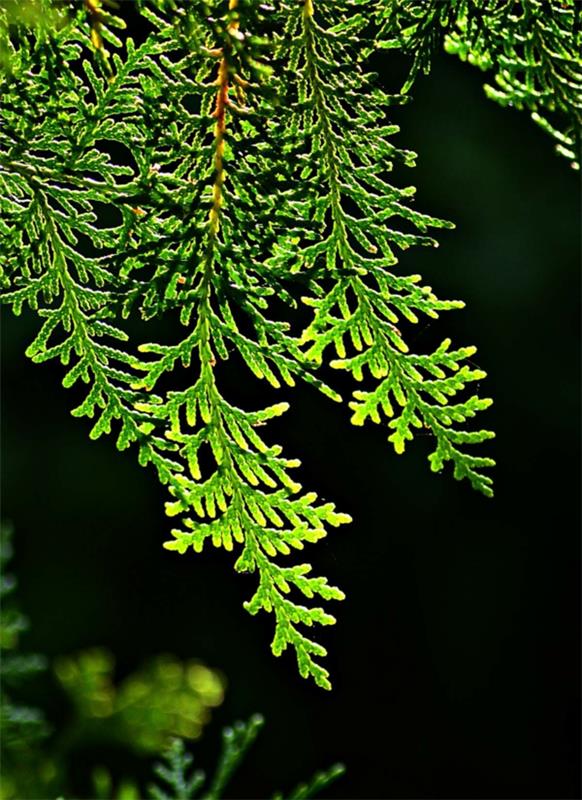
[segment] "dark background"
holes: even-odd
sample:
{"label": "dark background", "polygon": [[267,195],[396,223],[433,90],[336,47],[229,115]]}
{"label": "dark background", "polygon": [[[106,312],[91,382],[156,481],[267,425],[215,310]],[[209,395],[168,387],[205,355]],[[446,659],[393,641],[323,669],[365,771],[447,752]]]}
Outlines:
{"label": "dark background", "polygon": [[[254,579],[233,574],[231,556],[213,551],[182,556],[161,549],[169,529],[154,472],[138,468],[134,453],[118,454],[111,440],[88,441],[88,423],[70,418],[71,396],[61,386],[58,366],[35,366],[22,355],[38,324],[34,318],[3,316],[3,517],[13,522],[20,604],[33,623],[23,647],[53,656],[100,644],[115,652],[120,677],[159,651],[197,658],[223,671],[228,681],[226,699],[196,750],[205,765],[213,761],[222,725],[260,710],[268,723],[228,796],[263,797],[341,759],[349,770],[327,795],[345,798],[579,798],[579,254],[578,178],[526,114],[499,108],[484,98],[481,73],[444,55],[437,58],[431,76],[418,80],[413,104],[393,112],[402,129],[396,143],[419,152],[419,167],[396,178],[418,185],[418,208],[455,221],[458,230],[440,234],[440,250],[411,250],[400,258],[403,273],[420,272],[442,297],[464,298],[468,308],[418,330],[415,346],[452,334],[455,343],[479,345],[477,363],[490,374],[480,390],[496,400],[484,423],[498,431],[490,450],[497,460],[495,499],[487,500],[447,474],[431,475],[426,460],[428,441],[418,441],[400,458],[389,447],[385,427],[351,428],[347,411],[307,389],[283,392],[293,407],[271,436],[303,459],[302,481],[355,518],[308,553],[317,571],[347,591],[347,601],[336,606],[338,625],[320,634],[329,651],[334,690],[327,694],[298,677],[292,655],[276,660],[270,654],[271,619],[250,617],[241,607],[253,590]],[[47,684],[42,700],[53,722],[67,718],[63,697]],[[78,792],[88,791],[82,772],[104,754],[81,753],[75,765]],[[387,61],[382,77],[389,90],[396,90],[398,67]],[[128,758],[112,762],[118,772],[142,768]]]}

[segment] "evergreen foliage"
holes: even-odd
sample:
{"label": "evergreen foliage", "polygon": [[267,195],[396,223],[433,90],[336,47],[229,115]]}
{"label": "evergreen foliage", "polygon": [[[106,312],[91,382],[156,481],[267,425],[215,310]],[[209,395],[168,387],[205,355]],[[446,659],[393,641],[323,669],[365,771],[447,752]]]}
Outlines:
{"label": "evergreen foliage", "polygon": [[19,638],[28,628],[28,621],[15,605],[12,599],[12,594],[16,587],[16,579],[5,570],[12,557],[12,531],[7,525],[0,525],[0,722],[0,737],[2,742],[3,758],[8,765],[22,757],[22,749],[26,750],[32,744],[48,734],[48,726],[40,709],[16,703],[10,693],[28,679],[43,671],[46,667],[45,659],[41,655],[20,653]]}
{"label": "evergreen foliage", "polygon": [[[222,750],[220,754],[214,776],[208,788],[199,796],[198,793],[205,783],[205,774],[200,771],[190,771],[193,759],[186,750],[182,740],[176,738],[164,755],[164,763],[158,763],[154,768],[155,775],[164,785],[164,789],[158,784],[152,784],[149,789],[149,796],[154,800],[190,800],[195,797],[200,796],[202,800],[217,800],[224,796],[224,791],[233,774],[242,762],[264,724],[263,718],[259,715],[255,715],[246,722],[240,722],[223,730]],[[272,800],[281,800],[284,796],[290,800],[297,800],[314,797],[344,773],[344,765],[336,764],[329,769],[318,773],[306,784],[301,784],[289,793],[285,794],[277,793]]]}
{"label": "evergreen foliage", "polygon": [[[464,304],[437,298],[432,288],[397,268],[399,251],[415,245],[436,246],[432,231],[452,225],[413,208],[414,187],[393,185],[388,176],[395,163],[413,167],[416,156],[392,143],[398,127],[389,124],[390,106],[403,98],[386,95],[367,63],[375,40],[415,51],[413,73],[426,66],[428,44],[444,18],[450,48],[473,57],[483,67],[497,58],[493,45],[478,38],[471,3],[454,2],[447,17],[438,3],[377,4],[363,0],[282,0],[272,7],[256,0],[140,0],[136,6],[147,29],[141,43],[125,33],[124,7],[100,0],[5,2],[0,11],[1,92],[0,159],[0,226],[3,299],[18,315],[26,306],[43,321],[26,354],[37,364],[58,359],[65,367],[63,386],[84,392],[72,415],[91,419],[91,439],[113,432],[119,450],[134,446],[142,465],[151,464],[170,495],[166,509],[177,521],[168,550],[201,552],[207,542],[236,553],[235,570],[258,574],[258,588],[245,607],[252,615],[264,610],[275,615],[274,654],[293,647],[301,674],[330,689],[329,675],[319,662],[326,649],[305,634],[305,628],[336,621],[318,602],[343,599],[343,593],[303,564],[289,563],[286,557],[350,519],[291,477],[299,463],[262,434],[261,427],[287,410],[286,400],[257,409],[240,408],[224,394],[222,376],[230,358],[277,390],[305,381],[336,401],[342,400],[321,367],[331,366],[362,382],[349,403],[354,425],[369,421],[387,425],[389,440],[399,454],[419,430],[433,435],[432,470],[439,471],[450,461],[455,475],[490,497],[492,460],[471,450],[494,435],[471,424],[474,416],[492,403],[472,388],[486,375],[473,364],[474,348],[443,342],[430,353],[413,353],[407,341],[410,326]],[[556,41],[570,52],[573,11],[542,23],[539,13],[512,17],[496,2],[500,22],[487,33],[515,46],[498,59],[504,73],[499,98],[518,96],[529,109],[569,105],[575,80],[566,65],[561,79],[547,59],[536,60],[548,24]],[[173,341],[134,342],[144,320],[178,318],[182,333]],[[520,89],[522,39],[532,28],[535,44],[524,48],[528,76]],[[308,307],[311,318],[303,325],[299,302]]]}
{"label": "evergreen foliage", "polygon": [[483,70],[494,71],[494,84],[485,84],[486,95],[502,105],[529,111],[533,120],[555,139],[557,152],[569,159],[575,169],[579,169],[582,113],[582,6],[575,0],[451,0],[445,4],[437,0],[407,0],[395,3],[386,3],[381,0],[378,4],[382,25],[379,39],[383,47],[402,49],[413,55],[413,63],[403,91],[409,91],[419,71],[429,72],[432,53],[444,40],[445,49]]}

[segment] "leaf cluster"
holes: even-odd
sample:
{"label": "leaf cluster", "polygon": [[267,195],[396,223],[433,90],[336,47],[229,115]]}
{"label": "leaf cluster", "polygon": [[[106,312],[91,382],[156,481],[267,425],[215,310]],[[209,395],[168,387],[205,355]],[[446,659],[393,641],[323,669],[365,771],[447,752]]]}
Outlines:
{"label": "leaf cluster", "polygon": [[446,51],[492,74],[495,82],[484,85],[487,96],[501,105],[528,111],[532,119],[554,139],[557,152],[567,158],[575,169],[579,168],[582,114],[582,6],[575,0],[455,0],[445,3],[434,0],[407,0],[401,3],[379,3],[379,15],[382,22],[379,40],[382,47],[402,49],[414,57],[403,91],[409,91],[419,71],[428,73],[434,50],[444,44]]}
{"label": "leaf cluster", "polygon": [[[245,722],[240,722],[223,730],[221,750],[214,775],[207,788],[200,794],[205,782],[205,774],[201,771],[191,771],[193,758],[186,750],[182,740],[176,738],[164,755],[164,761],[157,764],[154,768],[154,773],[164,787],[159,784],[151,784],[149,788],[149,797],[153,800],[190,800],[198,796],[203,800],[218,800],[224,796],[224,792],[234,773],[242,762],[264,724],[263,718],[259,715],[255,715]],[[343,774],[345,770],[342,764],[336,764],[327,770],[316,773],[308,783],[300,784],[293,790],[285,795],[278,793],[273,796],[273,800],[301,800],[305,798],[313,798]]]}
{"label": "leaf cluster", "polygon": [[[294,649],[300,673],[329,689],[329,675],[319,660],[326,650],[307,630],[336,621],[324,605],[344,594],[291,555],[350,519],[294,478],[299,463],[263,431],[287,410],[291,388],[301,381],[339,403],[334,370],[343,372],[353,424],[380,423],[397,454],[420,434],[431,439],[430,468],[437,473],[446,466],[486,496],[492,495],[491,458],[475,449],[494,435],[473,421],[492,401],[477,394],[485,373],[475,362],[475,348],[443,339],[436,347],[415,353],[411,346],[415,326],[463,306],[461,301],[442,299],[416,275],[400,268],[401,253],[417,246],[436,247],[435,233],[453,226],[414,207],[415,189],[392,178],[393,167],[414,167],[415,154],[398,146],[390,109],[404,98],[387,94],[370,66],[373,42],[414,53],[411,77],[428,66],[433,42],[445,35],[448,49],[498,73],[497,99],[529,109],[541,119],[547,111],[571,115],[580,72],[572,65],[576,11],[568,1],[544,17],[541,3],[486,3],[476,1],[371,3],[366,0],[282,0],[273,7],[255,0],[198,0],[186,5],[168,0],[141,0],[135,6],[144,27],[138,40],[126,32],[123,5],[35,0],[27,16],[1,10],[0,226],[3,300],[18,314],[26,307],[41,318],[40,330],[26,352],[37,364],[58,359],[78,401],[72,415],[90,420],[91,439],[112,433],[119,449],[134,448],[141,464],[151,466],[168,492],[167,512],[176,522],[166,548],[182,553],[212,545],[235,555],[235,570],[257,575],[256,590],[244,606],[253,615],[263,610],[274,615],[273,653]],[[225,389],[224,374],[232,364],[242,365],[271,392],[285,394],[261,408],[240,408]],[[171,320],[173,335],[145,340],[134,332],[156,330],[158,320]],[[565,128],[564,148],[573,141]]]}

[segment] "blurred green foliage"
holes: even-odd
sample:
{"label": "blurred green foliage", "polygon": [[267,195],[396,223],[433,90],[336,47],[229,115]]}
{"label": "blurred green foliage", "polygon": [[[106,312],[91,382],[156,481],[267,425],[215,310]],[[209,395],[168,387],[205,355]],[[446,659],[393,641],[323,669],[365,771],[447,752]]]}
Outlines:
{"label": "blurred green foliage", "polygon": [[18,691],[24,681],[45,669],[45,659],[40,655],[23,654],[18,651],[21,634],[28,629],[28,621],[15,605],[12,595],[17,582],[12,575],[6,573],[5,569],[12,556],[12,529],[4,524],[0,528],[0,596],[2,603],[0,609],[0,727],[2,750],[2,774],[3,778],[2,797],[11,798],[11,781],[6,782],[6,777],[13,773],[21,765],[25,765],[31,760],[31,756],[40,741],[48,735],[48,728],[45,718],[41,711],[28,705],[24,705],[13,699],[13,690]]}
{"label": "blurred green foliage", "polygon": [[[141,755],[161,754],[161,762],[154,765],[155,781],[148,786],[148,796],[154,800],[187,800],[199,796],[204,800],[218,800],[263,726],[265,720],[258,714],[223,730],[222,747],[213,776],[202,795],[198,794],[207,781],[201,770],[190,772],[193,757],[186,749],[185,741],[198,739],[210,717],[211,709],[221,705],[224,696],[225,680],[221,674],[194,660],[183,662],[171,655],[160,655],[119,682],[115,683],[115,657],[106,648],[93,648],[55,659],[54,673],[69,699],[75,713],[64,726],[50,730],[40,709],[14,704],[7,690],[24,678],[47,670],[44,657],[18,653],[19,635],[28,628],[27,620],[12,603],[3,603],[0,612],[0,675],[2,679],[0,730],[2,748],[0,800],[44,800],[59,795],[62,800],[72,791],[70,773],[80,747],[97,744],[135,751]],[[138,781],[128,775],[116,780],[106,766],[99,764],[92,771],[92,800],[140,800],[143,796]],[[312,797],[344,772],[343,765],[333,765],[287,795],[289,800]],[[6,563],[12,558],[11,529],[3,525],[0,529],[0,597],[11,596],[17,582],[5,572]]]}
{"label": "blurred green foliage", "polygon": [[[207,782],[205,773],[201,770],[191,770],[194,758],[187,750],[183,739],[174,739],[162,753],[162,760],[154,765],[153,770],[156,780],[147,786],[147,796],[153,800],[221,800],[235,772],[244,760],[264,724],[264,718],[256,713],[247,722],[237,722],[234,726],[225,728],[222,734],[222,748],[211,780]],[[94,800],[139,800],[140,794],[137,782],[125,779],[116,786],[109,772],[102,767],[93,772]],[[271,797],[275,800],[305,800],[315,797],[344,773],[345,769],[342,764],[335,764],[327,770],[318,772],[308,782],[300,784],[284,795],[280,791]]]}
{"label": "blurred green foliage", "polygon": [[[46,659],[40,656],[19,653],[20,636],[29,626],[11,597],[17,581],[4,570],[12,555],[12,531],[7,525],[0,528],[0,595],[3,600],[0,612],[0,645],[2,656],[0,663],[1,693],[0,733],[2,744],[2,800],[17,800],[49,797],[66,790],[69,771],[79,747],[97,743],[126,748],[144,755],[156,754],[166,749],[175,737],[192,740],[199,737],[210,718],[210,711],[221,704],[224,696],[225,680],[219,673],[194,660],[183,662],[171,655],[159,655],[116,685],[114,681],[115,658],[108,650],[101,648],[88,649],[73,656],[62,656],[55,661],[54,673],[74,708],[73,717],[60,729],[51,731],[41,710],[15,702],[9,693],[26,679],[46,670]],[[98,797],[107,797],[111,781],[106,770],[98,768],[93,777]],[[133,790],[133,783],[121,783],[117,796],[128,800]]]}
{"label": "blurred green foliage", "polygon": [[8,35],[11,28],[18,27],[24,30],[33,29],[38,37],[48,32],[57,29],[64,23],[66,18],[56,4],[45,0],[3,0],[0,4],[0,22],[5,23],[0,25],[0,71],[11,72],[11,54],[12,50]]}
{"label": "blurred green foliage", "polygon": [[120,742],[145,753],[156,753],[167,746],[172,736],[195,739],[201,735],[204,725],[210,720],[210,710],[222,703],[224,692],[224,679],[216,672],[196,661],[182,662],[171,655],[160,655],[143,668],[131,674],[116,687],[113,678],[115,661],[112,654],[104,649],[96,648],[84,651],[75,656],[60,658],[55,664],[56,675],[74,704],[77,716],[74,724],[87,736],[91,734]]}

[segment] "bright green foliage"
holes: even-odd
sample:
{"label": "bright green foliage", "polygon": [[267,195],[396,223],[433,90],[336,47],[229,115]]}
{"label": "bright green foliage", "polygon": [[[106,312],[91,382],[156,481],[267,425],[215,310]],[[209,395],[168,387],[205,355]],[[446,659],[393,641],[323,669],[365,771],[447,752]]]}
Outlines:
{"label": "bright green foliage", "polygon": [[[189,800],[197,796],[205,781],[205,774],[200,771],[189,772],[193,758],[185,749],[183,741],[177,738],[164,755],[165,763],[157,764],[154,768],[155,773],[165,786],[154,785],[150,786],[149,795],[153,800]],[[224,796],[224,791],[264,724],[263,718],[259,715],[254,715],[245,723],[240,722],[231,727],[224,729],[222,747],[214,777],[206,791],[200,796],[202,800],[218,800]],[[300,785],[289,794],[277,793],[272,800],[281,800],[284,796],[290,800],[297,800],[316,797],[318,792],[324,789],[345,772],[342,764],[336,764],[326,771],[317,773],[309,783]]]}
{"label": "bright green foliage", "polygon": [[447,37],[446,44],[447,51],[467,58],[484,70],[495,68],[495,85],[485,85],[486,95],[504,106],[511,106],[529,111],[533,120],[555,139],[557,152],[569,159],[575,168],[579,168],[582,115],[582,8],[576,0],[554,0],[548,3],[541,0],[522,0],[511,12],[506,21],[495,15],[488,16],[485,23],[488,27],[488,40],[468,35],[465,20],[460,20],[458,28]]}
{"label": "bright green foliage", "polygon": [[[463,304],[439,299],[418,277],[399,270],[397,253],[414,245],[436,246],[430,231],[452,225],[413,209],[414,187],[395,187],[387,176],[396,162],[413,167],[415,156],[391,143],[398,129],[388,122],[392,102],[366,67],[373,5],[362,0],[281,1],[273,8],[256,0],[201,0],[187,4],[163,0],[142,0],[136,5],[147,27],[141,44],[124,33],[124,21],[93,0],[81,4],[35,0],[26,19],[0,10],[3,61],[0,139],[0,245],[4,301],[18,314],[26,306],[39,314],[43,325],[26,352],[38,364],[57,358],[66,366],[63,382],[80,396],[73,415],[91,419],[90,438],[114,432],[119,450],[134,446],[142,465],[151,464],[170,495],[166,511],[177,520],[167,549],[200,552],[206,542],[236,553],[235,570],[258,574],[258,589],[245,606],[252,615],[262,609],[275,615],[274,654],[294,648],[301,674],[329,689],[329,675],[317,660],[326,650],[305,634],[305,628],[336,621],[318,602],[343,598],[342,592],[288,557],[350,518],[302,487],[291,473],[300,464],[262,434],[261,427],[288,409],[284,399],[257,410],[240,409],[223,391],[221,378],[231,358],[277,390],[304,380],[336,401],[342,398],[317,375],[321,365],[329,364],[364,382],[349,402],[355,425],[368,420],[386,425],[389,440],[399,454],[418,429],[435,437],[430,467],[437,472],[450,460],[457,478],[466,477],[480,492],[491,495],[491,479],[482,471],[494,462],[471,451],[493,434],[465,424],[490,404],[471,389],[485,374],[473,365],[474,347],[452,347],[447,338],[434,352],[413,354],[406,342],[410,326]],[[133,342],[145,322],[161,317],[182,323],[173,341]],[[303,330],[294,310],[302,300],[313,315]]]}
{"label": "bright green foliage", "polygon": [[404,91],[409,89],[419,71],[429,72],[432,53],[443,39],[447,51],[485,70],[494,71],[495,85],[485,84],[486,95],[501,104],[529,111],[533,120],[555,139],[557,152],[569,159],[575,168],[579,167],[582,115],[582,5],[576,0],[454,0],[444,3],[439,0],[405,0],[401,2],[386,2],[379,0],[379,15],[383,23],[380,38],[383,47],[404,49],[415,57]]}
{"label": "bright green foliage", "polygon": [[[359,383],[367,371],[375,382],[374,389],[354,392],[352,423],[362,425],[366,419],[379,423],[387,417],[391,443],[400,454],[416,428],[425,427],[435,435],[436,450],[430,457],[432,469],[439,471],[447,459],[453,461],[456,478],[468,477],[476,488],[490,496],[491,479],[480,471],[494,461],[466,453],[461,445],[480,443],[493,435],[484,430],[469,432],[456,426],[492,402],[475,396],[456,398],[469,382],[480,380],[486,373],[467,364],[475,348],[452,350],[448,339],[433,353],[419,356],[410,353],[400,325],[419,322],[420,317],[437,318],[440,311],[462,307],[463,303],[438,300],[430,287],[420,285],[420,275],[404,276],[393,273],[397,260],[396,251],[416,244],[437,246],[428,233],[428,228],[451,227],[449,223],[421,214],[410,206],[414,188],[397,189],[388,182],[386,172],[396,161],[412,167],[415,154],[397,149],[389,139],[398,129],[385,123],[390,100],[373,82],[373,76],[352,68],[357,61],[356,36],[368,23],[365,17],[354,13],[354,2],[317,2],[313,15],[304,7],[290,6],[285,52],[291,69],[301,76],[289,105],[298,110],[295,122],[300,135],[300,152],[293,154],[298,167],[297,179],[312,183],[314,196],[308,212],[325,230],[322,240],[300,251],[303,267],[323,276],[311,282],[312,295],[302,298],[314,310],[313,319],[300,337],[308,358],[319,365],[325,358],[334,368],[349,371]],[[411,233],[400,230],[399,219],[415,231]]]}

